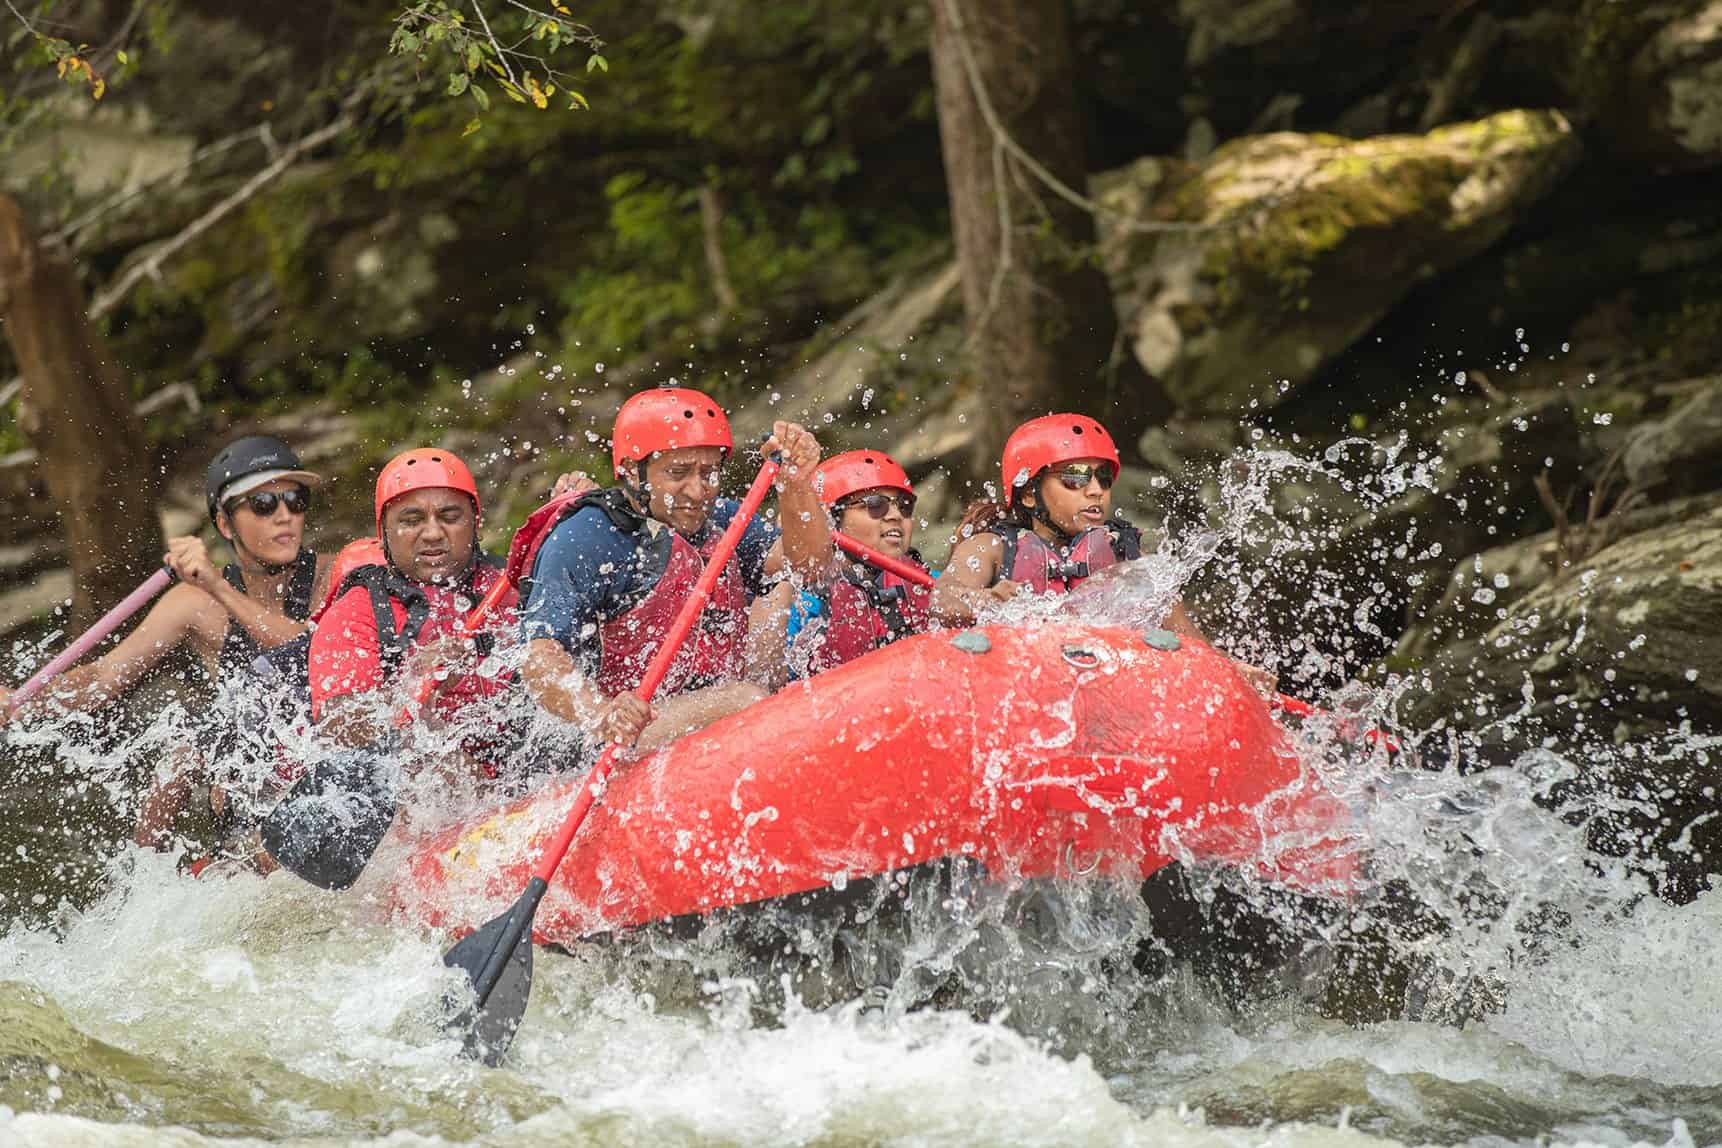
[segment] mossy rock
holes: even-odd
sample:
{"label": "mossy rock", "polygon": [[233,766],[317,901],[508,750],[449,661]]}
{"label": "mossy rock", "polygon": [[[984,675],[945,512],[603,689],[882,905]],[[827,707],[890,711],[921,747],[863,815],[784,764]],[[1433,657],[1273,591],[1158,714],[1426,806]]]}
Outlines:
{"label": "mossy rock", "polygon": [[1240,411],[1275,398],[1306,380],[1365,333],[1422,280],[1450,270],[1492,245],[1575,166],[1581,150],[1569,121],[1554,111],[1514,111],[1416,136],[1388,136],[1359,141],[1324,135],[1281,133],[1234,140],[1199,164],[1152,158],[1100,178],[1102,253],[1137,357],[1185,409],[1215,412]]}
{"label": "mossy rock", "polygon": [[1598,132],[1610,152],[1658,171],[1701,169],[1722,163],[1722,11],[1713,0],[1667,0],[1645,3],[1619,3],[1614,0],[1586,0],[1574,24],[1577,32],[1568,84],[1578,101],[1596,120]]}

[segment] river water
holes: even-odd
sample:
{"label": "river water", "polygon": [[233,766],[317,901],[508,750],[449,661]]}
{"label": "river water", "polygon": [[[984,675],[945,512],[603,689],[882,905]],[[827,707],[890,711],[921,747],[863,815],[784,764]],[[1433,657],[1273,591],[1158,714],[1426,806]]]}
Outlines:
{"label": "river water", "polygon": [[[648,936],[540,955],[528,1017],[504,1067],[489,1070],[462,1059],[437,1024],[448,936],[389,919],[365,896],[324,894],[285,874],[192,880],[169,857],[125,847],[100,870],[96,894],[54,904],[85,845],[36,821],[76,824],[82,805],[12,806],[6,838],[42,891],[0,905],[0,1145],[429,1144],[952,1145],[1362,1146],[1380,1143],[1686,1145],[1722,1144],[1722,892],[1676,908],[1648,895],[1642,873],[1585,854],[1582,811],[1560,805],[1558,785],[1578,768],[1555,746],[1493,771],[1409,770],[1317,721],[1301,734],[1312,763],[1354,807],[1371,849],[1374,889],[1404,889],[1442,929],[1398,933],[1386,948],[1418,969],[1415,987],[1381,1017],[1343,1020],[1324,990],[1338,961],[1393,915],[1384,905],[1314,927],[1306,957],[1237,996],[1187,965],[1131,963],[1152,922],[1133,890],[1095,884],[1029,892],[1039,912],[1001,895],[957,928],[922,916],[923,932],[899,938],[885,983],[858,998],[779,978],[794,962],[765,961],[721,928],[691,942]],[[1216,555],[1213,538],[1197,538],[1141,577],[1160,594]],[[64,776],[113,785],[103,761],[61,759]],[[1367,720],[1387,715],[1392,697],[1368,699]],[[1224,500],[1248,511],[1248,484]]]}

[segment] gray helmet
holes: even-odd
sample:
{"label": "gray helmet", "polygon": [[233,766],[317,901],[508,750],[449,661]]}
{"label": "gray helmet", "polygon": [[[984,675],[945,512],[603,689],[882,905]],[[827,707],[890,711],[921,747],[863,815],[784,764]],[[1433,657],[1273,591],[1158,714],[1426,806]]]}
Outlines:
{"label": "gray helmet", "polygon": [[205,484],[208,512],[213,523],[225,501],[279,478],[289,478],[310,487],[321,485],[321,477],[304,469],[298,456],[285,442],[271,436],[251,435],[236,440],[221,450],[207,468]]}

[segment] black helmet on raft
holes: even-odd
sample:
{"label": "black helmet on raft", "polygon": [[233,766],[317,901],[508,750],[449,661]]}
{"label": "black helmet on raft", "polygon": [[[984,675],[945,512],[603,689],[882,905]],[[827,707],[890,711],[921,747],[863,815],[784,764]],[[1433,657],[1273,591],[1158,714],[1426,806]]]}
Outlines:
{"label": "black helmet on raft", "polygon": [[230,500],[275,480],[287,478],[313,488],[322,484],[322,477],[306,470],[296,453],[282,440],[268,435],[249,435],[234,441],[221,450],[207,468],[205,483],[209,519],[214,522],[222,505]]}

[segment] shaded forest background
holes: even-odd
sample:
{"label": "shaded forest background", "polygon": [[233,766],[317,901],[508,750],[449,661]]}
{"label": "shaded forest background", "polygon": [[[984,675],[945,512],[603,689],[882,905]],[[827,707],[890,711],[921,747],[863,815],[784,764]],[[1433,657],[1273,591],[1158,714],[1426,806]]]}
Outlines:
{"label": "shaded forest background", "polygon": [[[469,453],[495,493],[489,527],[500,538],[566,466],[602,467],[603,431],[623,393],[672,379],[719,394],[751,431],[782,410],[815,421],[834,447],[882,442],[922,480],[931,551],[1015,417],[1060,404],[1092,410],[1128,433],[1124,505],[1177,533],[1205,523],[1254,453],[1281,447],[1330,465],[1326,477],[1275,484],[1269,506],[1302,522],[1306,541],[1291,554],[1268,532],[1251,536],[1253,575],[1210,569],[1190,589],[1215,633],[1312,687],[1360,673],[1427,675],[1427,713],[1462,723],[1477,692],[1516,703],[1529,665],[1546,686],[1537,712],[1609,737],[1722,716],[1722,664],[1692,636],[1696,619],[1722,621],[1722,393],[1712,375],[1722,335],[1722,4],[1700,0],[1430,0],[1339,8],[1306,0],[846,0],[585,2],[566,15],[594,38],[522,42],[570,77],[544,109],[506,97],[483,67],[465,84],[428,43],[395,48],[402,13],[450,8],[364,0],[268,5],[191,0],[40,0],[1,17],[0,183],[34,242],[77,283],[109,376],[134,408],[60,450],[102,461],[105,481],[57,496],[44,415],[22,385],[0,390],[0,626],[40,634],[76,587],[84,611],[114,597],[160,537],[126,518],[125,495],[161,481],[167,530],[199,527],[201,465],[224,438],[261,426],[282,432],[336,479],[313,532],[328,547],[365,530],[374,466],[397,448],[435,441]],[[129,538],[98,594],[73,573],[79,506],[86,536]],[[17,376],[20,291],[1,306],[0,381]],[[1404,490],[1379,476],[1394,459],[1422,467]],[[1592,648],[1570,638],[1589,619]]]}

